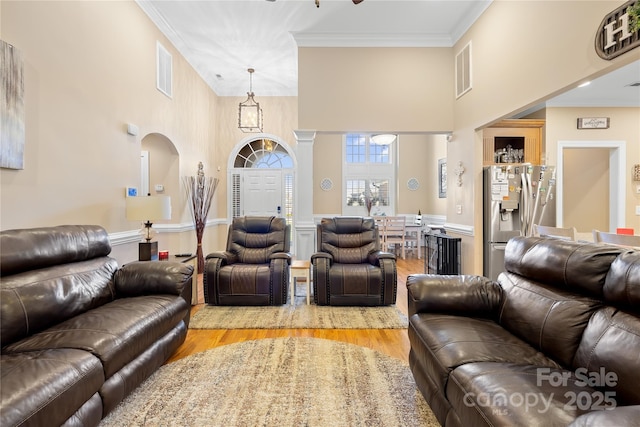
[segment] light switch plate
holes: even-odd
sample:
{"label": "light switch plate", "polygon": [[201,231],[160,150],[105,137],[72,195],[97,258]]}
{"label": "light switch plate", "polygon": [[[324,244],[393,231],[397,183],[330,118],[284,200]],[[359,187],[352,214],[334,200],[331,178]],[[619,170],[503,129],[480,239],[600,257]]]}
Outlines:
{"label": "light switch plate", "polygon": [[640,206],[636,206],[635,209],[635,214],[639,216],[640,216]]}

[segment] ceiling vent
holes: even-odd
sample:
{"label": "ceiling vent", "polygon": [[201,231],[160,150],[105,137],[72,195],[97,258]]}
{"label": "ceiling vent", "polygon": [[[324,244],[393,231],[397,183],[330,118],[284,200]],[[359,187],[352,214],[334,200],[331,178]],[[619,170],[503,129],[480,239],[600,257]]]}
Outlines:
{"label": "ceiling vent", "polygon": [[456,92],[456,98],[460,97],[470,90],[471,90],[472,86],[471,52],[471,41],[456,55],[455,62]]}

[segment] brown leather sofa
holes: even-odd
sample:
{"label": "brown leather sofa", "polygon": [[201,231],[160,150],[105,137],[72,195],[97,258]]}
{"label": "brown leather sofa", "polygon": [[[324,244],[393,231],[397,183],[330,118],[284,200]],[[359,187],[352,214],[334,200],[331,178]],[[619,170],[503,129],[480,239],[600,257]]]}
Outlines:
{"label": "brown leather sofa", "polygon": [[226,250],[206,255],[203,277],[205,302],[210,305],[245,306],[282,305],[286,303],[289,280],[289,267],[291,262],[290,245],[290,227],[286,223],[285,219],[273,216],[247,216],[234,218],[229,227]]}
{"label": "brown leather sofa", "polygon": [[409,317],[410,367],[418,387],[443,426],[638,426],[640,421],[640,252],[612,246],[537,237],[518,237],[509,241],[506,247],[505,269],[496,282],[477,276],[410,275],[407,280]]}
{"label": "brown leather sofa", "polygon": [[353,217],[336,217],[334,218],[323,218],[317,226],[317,252],[312,255],[314,300],[317,305],[352,306],[379,306],[396,304],[397,281],[396,258],[393,254],[381,251],[377,228],[373,218]]}
{"label": "brown leather sofa", "polygon": [[0,235],[0,325],[1,329],[0,382],[0,423],[3,427],[16,426],[94,426],[143,381],[162,365],[185,339],[190,310],[192,266],[174,262],[134,262],[119,269],[116,261],[108,256],[111,250],[108,234],[101,226],[69,226],[2,231]]}

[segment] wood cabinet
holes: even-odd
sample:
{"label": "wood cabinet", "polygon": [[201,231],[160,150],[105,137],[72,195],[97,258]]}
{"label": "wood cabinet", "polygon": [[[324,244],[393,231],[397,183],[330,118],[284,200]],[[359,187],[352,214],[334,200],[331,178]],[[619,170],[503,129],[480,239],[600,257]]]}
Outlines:
{"label": "wood cabinet", "polygon": [[483,165],[492,165],[497,163],[495,153],[507,144],[512,145],[512,149],[523,149],[523,158],[521,162],[530,163],[536,165],[542,164],[543,140],[543,132],[544,120],[519,119],[504,120],[483,130]]}

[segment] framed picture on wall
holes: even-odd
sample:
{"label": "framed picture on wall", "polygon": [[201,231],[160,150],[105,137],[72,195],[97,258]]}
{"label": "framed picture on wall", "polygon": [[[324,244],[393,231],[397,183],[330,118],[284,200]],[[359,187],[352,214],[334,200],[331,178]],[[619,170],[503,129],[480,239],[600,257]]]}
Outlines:
{"label": "framed picture on wall", "polygon": [[446,158],[438,159],[438,190],[439,198],[446,198],[447,186],[447,167]]}

